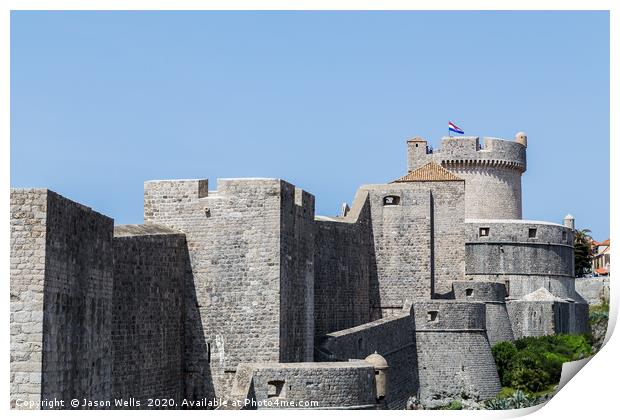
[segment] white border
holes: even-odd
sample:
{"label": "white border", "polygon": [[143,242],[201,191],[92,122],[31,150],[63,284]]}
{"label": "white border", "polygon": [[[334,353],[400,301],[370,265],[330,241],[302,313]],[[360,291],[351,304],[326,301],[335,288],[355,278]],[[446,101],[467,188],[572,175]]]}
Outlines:
{"label": "white border", "polygon": [[[108,1],[99,0],[29,1],[2,1],[0,23],[0,90],[2,97],[0,104],[0,124],[2,145],[0,177],[8,192],[10,184],[10,116],[10,63],[10,10],[17,10],[610,10],[611,30],[610,133],[618,133],[620,95],[618,81],[620,70],[618,63],[619,42],[619,2],[610,0],[579,1],[575,0],[554,1],[550,0],[462,1],[450,0],[424,1],[317,0],[313,1],[257,0],[203,1],[196,0]],[[505,418],[519,416],[533,411],[531,418],[611,418],[616,404],[616,383],[619,371],[616,353],[620,355],[617,337],[612,337],[602,351],[542,409],[529,409],[504,412],[480,411],[427,411],[352,412],[330,411],[274,411],[243,414],[229,411],[211,412],[142,412],[116,411],[112,415],[124,417],[180,415],[201,418],[205,416],[222,418],[250,415],[289,418],[293,415],[307,418],[319,415],[367,417],[381,415],[414,417]],[[6,299],[1,321],[4,333],[1,340],[5,363],[4,367],[5,379],[0,381],[0,385],[5,397],[4,408],[8,415],[17,417],[46,416],[57,418],[62,417],[84,416],[84,412],[30,412],[9,410],[9,306]],[[9,196],[6,192],[2,197],[1,216],[4,220],[0,232],[3,238],[1,259],[3,268],[2,297],[9,298]],[[611,214],[619,214],[618,195],[612,188],[618,186],[619,169],[612,163],[619,163],[619,149],[616,140],[611,142]],[[612,304],[610,318],[615,326],[620,287],[611,286]],[[611,235],[614,240],[619,236],[617,219],[611,219]],[[111,413],[98,411],[88,413],[94,417],[106,416]]]}

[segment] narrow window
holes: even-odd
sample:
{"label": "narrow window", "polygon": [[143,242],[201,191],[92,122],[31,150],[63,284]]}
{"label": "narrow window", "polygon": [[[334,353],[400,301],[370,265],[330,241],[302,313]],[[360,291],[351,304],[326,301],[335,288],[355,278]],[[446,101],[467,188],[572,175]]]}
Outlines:
{"label": "narrow window", "polygon": [[383,198],[383,204],[384,206],[391,205],[399,205],[400,201],[400,197],[395,195],[388,195]]}
{"label": "narrow window", "polygon": [[433,322],[437,321],[438,315],[438,311],[428,311],[427,314],[427,322]]}
{"label": "narrow window", "polygon": [[473,296],[474,292],[475,291],[471,288],[467,288],[465,291],[466,296],[469,297]]}
{"label": "narrow window", "polygon": [[479,237],[487,237],[489,236],[489,232],[490,228],[486,227],[483,227],[479,228]]}
{"label": "narrow window", "polygon": [[285,388],[284,387],[285,381],[281,380],[273,380],[268,382],[268,398],[279,398],[284,397],[284,393],[283,392]]}
{"label": "narrow window", "polygon": [[567,233],[566,231],[562,231],[562,241],[567,241]]}
{"label": "narrow window", "polygon": [[363,343],[362,338],[358,338],[357,343],[358,351],[361,351],[362,349],[362,345]]}
{"label": "narrow window", "polygon": [[207,346],[207,364],[210,364],[211,362],[211,345],[208,341]]}
{"label": "narrow window", "polygon": [[505,283],[506,292],[506,296],[509,296],[510,294],[510,281],[506,280]]}
{"label": "narrow window", "polygon": [[537,233],[537,229],[535,228],[529,228],[528,233],[528,237],[531,238],[536,238]]}

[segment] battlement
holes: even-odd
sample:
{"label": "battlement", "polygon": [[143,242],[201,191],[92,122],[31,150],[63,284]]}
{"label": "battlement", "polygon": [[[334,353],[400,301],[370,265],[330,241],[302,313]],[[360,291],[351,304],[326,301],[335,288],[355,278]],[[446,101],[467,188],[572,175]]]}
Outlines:
{"label": "battlement", "polygon": [[[520,136],[516,141],[493,137],[485,137],[481,138],[476,136],[463,136],[459,137],[442,137],[441,148],[433,150],[424,139],[417,137],[407,141],[408,147],[408,170],[412,171],[428,162],[433,161],[449,169],[453,167],[478,166],[512,168],[524,173],[526,169],[526,140],[519,140]],[[525,139],[525,135],[520,134]]]}
{"label": "battlement", "polygon": [[480,137],[444,137],[442,140],[442,145],[440,150],[433,152],[433,158],[436,162],[449,167],[457,165],[462,166],[476,165],[491,166],[501,166],[516,169],[524,173],[526,169],[526,149],[524,145],[513,141],[490,137],[484,137],[481,143]]}
{"label": "battlement", "polygon": [[433,150],[424,139],[417,137],[407,141],[408,155],[408,168],[409,174],[432,161],[465,181],[466,187],[465,213],[467,218],[490,219],[520,219],[522,214],[521,191],[521,174],[526,171],[526,158],[527,136],[521,132],[515,136],[515,141],[492,137],[463,136],[442,138],[441,148]]}
{"label": "battlement", "polygon": [[493,398],[501,388],[490,345],[528,335],[587,331],[588,307],[574,288],[574,218],[566,216],[565,225],[521,219],[521,176],[525,168],[527,136],[519,132],[514,141],[488,137],[445,137],[435,152],[422,137],[407,141],[410,172],[392,183],[361,185],[351,206],[344,205],[341,217],[315,217],[315,196],[279,178],[219,178],[215,189],[208,179],[157,180],[144,182],[144,225],[114,225],[114,220],[45,189],[11,189],[11,395],[13,407],[19,400],[83,399],[100,401],[129,396],[142,401],[153,396],[175,401],[244,401],[248,398],[271,401],[320,401],[320,408],[403,408],[409,403],[429,408],[447,405],[456,398],[477,401]]}
{"label": "battlement", "polygon": [[451,300],[434,300],[421,300],[413,302],[413,309],[412,313],[415,321],[415,327],[416,331],[435,331],[439,332],[462,331],[484,331],[486,328],[485,307],[483,303],[477,302],[467,302]]}

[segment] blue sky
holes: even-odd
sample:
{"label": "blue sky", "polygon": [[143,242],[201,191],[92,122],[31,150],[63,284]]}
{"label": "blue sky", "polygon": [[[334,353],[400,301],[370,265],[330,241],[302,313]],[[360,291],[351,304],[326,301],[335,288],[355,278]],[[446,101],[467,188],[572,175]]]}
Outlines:
{"label": "blue sky", "polygon": [[590,228],[598,240],[609,236],[609,15],[605,12],[30,12],[11,12],[11,187],[47,187],[114,218],[117,223],[141,223],[143,183],[147,179],[209,178],[214,190],[216,177],[280,177],[316,195],[317,214],[337,214],[343,201],[350,202],[359,184],[388,182],[406,173],[406,139],[419,134],[438,147],[450,119],[471,135],[512,138],[518,130],[528,133],[528,170],[523,177],[523,218],[559,222],[569,212],[575,216],[578,228]]}

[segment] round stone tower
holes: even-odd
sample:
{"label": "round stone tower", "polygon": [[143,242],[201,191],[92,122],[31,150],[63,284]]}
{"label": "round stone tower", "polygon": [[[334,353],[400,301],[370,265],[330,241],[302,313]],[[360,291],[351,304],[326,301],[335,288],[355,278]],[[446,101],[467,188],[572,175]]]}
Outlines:
{"label": "round stone tower", "polygon": [[408,154],[409,172],[430,161],[434,161],[465,180],[465,219],[521,219],[522,211],[521,175],[526,169],[527,134],[519,132],[513,140],[486,137],[481,140],[477,137],[443,137],[440,150],[434,151],[426,147],[426,140],[416,138],[408,142]]}

